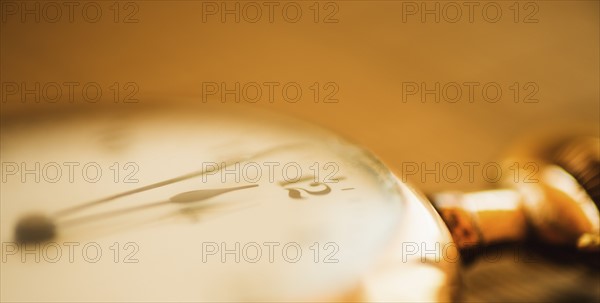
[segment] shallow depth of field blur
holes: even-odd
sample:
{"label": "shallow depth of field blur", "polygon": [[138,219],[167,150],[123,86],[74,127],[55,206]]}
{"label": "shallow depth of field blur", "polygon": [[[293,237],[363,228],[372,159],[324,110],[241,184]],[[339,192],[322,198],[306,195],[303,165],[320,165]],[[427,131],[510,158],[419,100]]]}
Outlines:
{"label": "shallow depth of field blur", "polygon": [[[262,86],[262,97],[254,104],[241,100],[247,105],[273,108],[322,124],[368,147],[394,167],[401,168],[403,162],[425,162],[433,169],[435,162],[497,161],[507,146],[524,133],[582,125],[598,135],[600,115],[599,90],[599,7],[597,1],[539,1],[527,6],[512,7],[513,3],[498,2],[501,18],[494,15],[495,6],[482,2],[473,8],[470,20],[468,6],[459,1],[453,7],[440,1],[438,12],[422,15],[422,2],[376,1],[321,2],[317,10],[312,2],[297,2],[303,14],[297,22],[291,5],[283,12],[284,1],[269,14],[269,6],[260,5],[262,14],[256,23],[255,9],[239,1],[239,24],[234,14],[221,15],[222,2],[180,1],[139,1],[130,6],[110,7],[111,3],[99,2],[103,16],[94,24],[93,8],[74,10],[71,24],[66,7],[58,22],[50,24],[53,8],[48,8],[37,24],[34,15],[22,15],[20,3],[17,12],[10,15],[4,2],[1,29],[1,82],[38,83],[58,82],[64,92],[60,102],[33,102],[33,97],[3,96],[2,116],[23,110],[58,110],[62,107],[85,103],[80,96],[83,89],[74,89],[76,101],[69,104],[68,88],[63,82],[98,83],[103,89],[103,100],[97,106],[132,106],[115,102],[110,86],[115,82],[120,83],[122,96],[133,92],[134,87],[124,88],[125,83],[133,82],[138,89],[134,96],[142,103],[202,102],[203,82],[225,83],[229,89],[253,82]],[[456,90],[449,86],[438,104],[435,95],[425,95],[424,104],[419,93],[403,98],[403,83],[425,83],[427,89],[434,89],[436,84],[458,83],[463,93],[459,101],[452,101]],[[298,84],[304,92],[299,102],[291,103],[283,98],[282,87],[288,83]],[[489,83],[502,87],[502,97],[494,103],[483,99],[483,86]],[[443,180],[423,183],[418,177],[412,180],[429,189],[443,189],[456,184]],[[320,83],[320,102],[331,94],[337,103],[315,103],[314,82]],[[271,104],[265,82],[278,83]],[[459,186],[475,188],[481,185],[461,179]],[[478,83],[470,100],[468,82]],[[222,101],[218,94],[205,100],[213,104]],[[227,95],[226,105],[235,104],[235,96]],[[520,96],[515,100],[515,81],[520,87]],[[488,88],[488,96],[495,97],[494,87]],[[461,18],[455,16],[456,6],[461,8]],[[435,11],[435,1],[424,8]],[[235,1],[223,9],[235,10]],[[524,103],[530,94],[534,103]],[[293,97],[293,87],[287,93]],[[247,95],[254,96],[249,87]]]}
{"label": "shallow depth of field blur", "polygon": [[[443,175],[439,178],[419,172],[405,176],[413,184],[426,191],[453,189],[472,190],[488,186],[480,169],[476,169],[474,179],[468,178],[466,162],[488,163],[501,160],[513,145],[533,137],[572,132],[600,135],[600,6],[598,1],[465,2],[357,1],[236,2],[184,1],[78,2],[71,13],[65,4],[51,7],[40,1],[2,1],[0,36],[0,76],[2,84],[1,119],[25,119],[37,112],[55,114],[71,108],[113,108],[194,103],[215,105],[264,107],[315,122],[333,130],[369,149],[400,174],[409,162],[440,172],[447,163],[458,163],[463,170],[461,177]],[[92,103],[82,97],[83,87],[90,83],[102,88],[102,95]],[[56,83],[63,94],[56,100],[55,87],[42,88],[49,83]],[[37,93],[23,93],[23,87],[35,90],[37,84],[41,87]],[[72,97],[67,83],[74,83]],[[234,91],[222,95],[222,88]],[[128,97],[138,103],[126,103]]]}

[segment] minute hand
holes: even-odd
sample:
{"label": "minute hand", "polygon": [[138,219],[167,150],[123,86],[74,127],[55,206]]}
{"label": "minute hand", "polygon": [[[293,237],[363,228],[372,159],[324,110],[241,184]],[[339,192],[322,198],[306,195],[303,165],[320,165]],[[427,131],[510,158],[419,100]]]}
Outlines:
{"label": "minute hand", "polygon": [[225,161],[226,165],[222,166],[215,170],[208,171],[204,170],[197,171],[180,176],[141,187],[131,190],[116,194],[97,200],[92,201],[56,212],[53,217],[62,217],[87,208],[108,202],[119,198],[164,186],[200,176],[210,172],[211,173],[217,172],[223,169],[242,162],[261,157],[276,151],[292,147],[298,144],[291,144],[289,145],[284,145],[271,148],[252,155],[228,161]]}
{"label": "minute hand", "polygon": [[100,220],[130,213],[173,203],[179,203],[177,204],[197,202],[230,192],[260,186],[257,184],[252,184],[243,186],[215,189],[205,189],[186,192],[172,196],[169,200],[151,203],[138,206],[95,214],[68,220],[58,223],[62,226],[68,226]]}

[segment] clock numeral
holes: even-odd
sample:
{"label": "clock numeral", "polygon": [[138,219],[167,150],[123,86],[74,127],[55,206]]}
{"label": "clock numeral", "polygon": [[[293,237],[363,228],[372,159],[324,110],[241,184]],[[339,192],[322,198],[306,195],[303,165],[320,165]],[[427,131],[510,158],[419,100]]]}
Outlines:
{"label": "clock numeral", "polygon": [[317,191],[313,190],[309,190],[304,188],[300,188],[296,187],[292,188],[284,188],[289,191],[288,192],[289,197],[293,199],[303,199],[302,192],[303,192],[310,195],[325,195],[330,193],[331,192],[331,188],[327,185],[323,183],[317,182],[314,182],[310,183],[311,188],[312,187],[317,187],[322,186],[323,188],[322,189]]}

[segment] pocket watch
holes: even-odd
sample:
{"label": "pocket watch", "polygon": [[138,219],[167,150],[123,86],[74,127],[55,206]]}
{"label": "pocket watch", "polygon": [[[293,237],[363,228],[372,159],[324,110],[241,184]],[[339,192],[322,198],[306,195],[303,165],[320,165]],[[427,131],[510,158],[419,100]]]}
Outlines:
{"label": "pocket watch", "polygon": [[430,195],[430,199],[402,181],[389,168],[368,151],[331,132],[304,121],[263,110],[246,107],[165,107],[73,112],[7,117],[2,122],[1,240],[2,244],[1,301],[321,301],[449,301],[455,296],[461,248],[501,241],[523,239],[531,230],[552,243],[595,249],[598,243],[597,167],[597,141],[582,141],[540,162],[545,164],[541,183],[475,193],[446,192]]}

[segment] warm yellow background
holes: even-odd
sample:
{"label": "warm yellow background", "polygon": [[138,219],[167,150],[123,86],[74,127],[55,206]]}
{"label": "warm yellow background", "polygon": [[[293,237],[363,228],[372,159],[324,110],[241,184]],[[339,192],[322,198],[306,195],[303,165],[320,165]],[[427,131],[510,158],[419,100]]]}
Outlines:
{"label": "warm yellow background", "polygon": [[[299,2],[305,15],[295,24],[285,22],[276,11],[274,23],[268,23],[265,16],[257,24],[228,22],[222,24],[215,15],[202,22],[202,3],[198,1],[137,1],[136,24],[113,23],[110,1],[102,1],[103,19],[95,24],[83,22],[79,14],[73,23],[20,22],[14,15],[1,25],[1,82],[37,82],[94,81],[102,84],[105,89],[113,82],[134,82],[138,84],[140,103],[200,102],[202,82],[299,82],[307,95],[312,82],[335,82],[339,85],[338,104],[314,103],[308,95],[297,104],[260,102],[254,106],[268,107],[305,118],[329,127],[371,149],[398,170],[404,161],[434,163],[498,160],[509,143],[525,134],[542,130],[585,128],[594,135],[599,133],[600,110],[599,93],[599,6],[597,1],[538,1],[537,24],[515,23],[509,6],[514,2],[499,2],[503,10],[502,20],[494,24],[485,22],[478,9],[471,24],[465,15],[455,24],[442,21],[421,23],[419,16],[412,16],[402,23],[402,1],[334,1],[339,9],[335,24],[314,23],[309,7],[313,2]],[[480,98],[475,103],[459,102],[455,104],[411,101],[402,104],[402,82],[499,82],[504,89],[502,101],[491,105]],[[514,103],[507,87],[514,82],[535,82],[539,87],[537,104]],[[2,117],[24,110],[61,110],[71,104],[24,104],[8,102],[2,104]],[[441,189],[456,186],[443,181],[419,184],[426,189]],[[462,177],[459,187],[476,188],[482,179],[471,182]],[[133,106],[113,103],[108,100],[97,106]]]}

